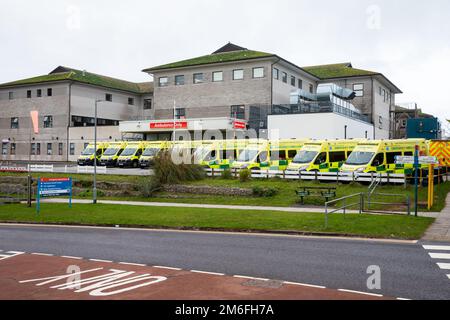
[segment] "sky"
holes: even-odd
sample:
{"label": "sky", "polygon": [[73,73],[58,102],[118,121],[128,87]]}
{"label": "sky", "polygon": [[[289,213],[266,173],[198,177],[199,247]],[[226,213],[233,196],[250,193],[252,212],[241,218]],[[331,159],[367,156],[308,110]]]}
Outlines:
{"label": "sky", "polygon": [[211,53],[229,41],[247,48],[276,54],[300,66],[345,62],[352,62],[354,67],[383,73],[405,93],[396,97],[398,103],[418,103],[420,108],[443,119],[450,118],[450,100],[445,93],[449,91],[450,57],[450,0],[415,1],[399,0],[345,0],[339,1],[317,0],[167,0],[161,1],[145,0],[42,0],[38,1],[20,0],[0,0],[0,83],[46,74],[59,65],[67,66],[136,82],[149,81],[150,77],[140,71],[148,67]]}

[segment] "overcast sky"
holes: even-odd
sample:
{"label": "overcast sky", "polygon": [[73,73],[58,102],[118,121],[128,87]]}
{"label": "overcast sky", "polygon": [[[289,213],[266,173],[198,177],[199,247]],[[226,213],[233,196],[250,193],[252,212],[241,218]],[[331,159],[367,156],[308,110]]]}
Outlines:
{"label": "overcast sky", "polygon": [[133,81],[148,81],[150,77],[140,71],[144,68],[210,53],[229,41],[248,48],[277,54],[299,66],[344,62],[352,62],[354,67],[382,72],[405,93],[397,96],[397,102],[417,102],[425,111],[443,118],[450,118],[449,80],[450,68],[450,0],[415,1],[399,0],[345,0],[339,1],[311,0],[166,0],[162,1],[64,0],[1,0],[0,17],[0,83],[48,73],[58,64]]}

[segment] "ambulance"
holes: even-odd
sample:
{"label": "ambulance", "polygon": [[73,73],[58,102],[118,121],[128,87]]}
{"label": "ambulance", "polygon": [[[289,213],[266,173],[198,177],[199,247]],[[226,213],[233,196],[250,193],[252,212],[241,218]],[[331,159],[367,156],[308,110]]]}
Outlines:
{"label": "ambulance", "polygon": [[430,143],[429,151],[429,155],[437,157],[440,163],[440,166],[445,167],[450,167],[450,140],[431,140]]}
{"label": "ambulance", "polygon": [[139,164],[142,169],[148,168],[154,164],[154,159],[161,151],[166,150],[168,149],[169,143],[166,141],[153,141],[151,142],[147,142],[144,150],[141,157],[140,156]]}
{"label": "ambulance", "polygon": [[274,140],[270,141],[266,140],[259,140],[250,142],[248,146],[240,153],[236,161],[232,164],[231,168],[235,169],[280,170],[285,170],[298,152],[298,151],[302,149],[305,144],[308,140],[301,140],[292,139],[288,140]]}
{"label": "ambulance", "polygon": [[137,168],[139,165],[139,160],[146,146],[145,142],[140,141],[142,142],[128,142],[126,147],[119,157],[118,156],[117,163],[118,167],[122,168],[127,167]]}
{"label": "ambulance", "polygon": [[119,157],[126,147],[127,146],[127,142],[115,142],[109,143],[108,147],[100,158],[99,163],[100,166],[113,167],[117,166],[117,161]]}
{"label": "ambulance", "polygon": [[208,141],[204,142],[202,150],[203,154],[199,156],[201,160],[200,160],[199,164],[205,167],[215,169],[229,169],[239,156],[242,151],[247,147],[250,141],[243,139],[235,140],[218,140]]}
{"label": "ambulance", "polygon": [[396,156],[413,156],[415,151],[415,145],[419,146],[419,156],[425,156],[429,154],[429,143],[424,139],[405,139],[403,140],[381,140],[367,141],[359,143],[348,158],[345,163],[341,168],[341,172],[370,173],[400,173],[411,174],[413,171],[413,164],[395,164]]}
{"label": "ambulance", "polygon": [[84,150],[79,157],[76,163],[80,166],[90,166],[94,165],[94,159],[96,159],[98,165],[100,159],[104,152],[108,147],[108,143],[106,142],[100,142],[96,144],[96,148],[95,150],[95,145],[94,143],[90,143]]}
{"label": "ambulance", "polygon": [[340,168],[344,163],[353,150],[361,140],[325,140],[321,141],[312,141],[305,143],[303,147],[295,156],[287,168],[288,171],[294,171],[298,172],[303,171],[332,172],[338,172]]}

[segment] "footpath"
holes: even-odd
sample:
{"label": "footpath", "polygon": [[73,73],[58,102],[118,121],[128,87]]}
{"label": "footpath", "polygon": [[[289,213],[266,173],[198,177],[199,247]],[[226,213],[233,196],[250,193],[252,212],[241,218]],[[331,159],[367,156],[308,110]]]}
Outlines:
{"label": "footpath", "polygon": [[422,240],[435,241],[450,242],[450,192],[446,199],[446,205],[444,209],[437,215],[436,220],[429,228],[426,232]]}

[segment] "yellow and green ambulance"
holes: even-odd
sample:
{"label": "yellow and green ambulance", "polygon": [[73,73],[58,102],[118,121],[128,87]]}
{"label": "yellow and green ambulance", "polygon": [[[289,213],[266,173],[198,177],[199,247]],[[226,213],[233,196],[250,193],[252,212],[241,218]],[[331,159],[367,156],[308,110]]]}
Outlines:
{"label": "yellow and green ambulance", "polygon": [[249,144],[249,140],[241,139],[237,139],[235,140],[218,140],[208,141],[204,142],[202,151],[201,160],[199,164],[205,167],[215,169],[226,169],[230,168],[232,164],[236,161],[240,154]]}
{"label": "yellow and green ambulance", "polygon": [[424,139],[406,139],[404,140],[379,140],[367,141],[359,143],[341,168],[341,172],[370,173],[400,173],[411,174],[413,171],[413,164],[396,164],[395,161],[396,156],[413,156],[415,151],[415,146],[419,145],[419,156],[427,156],[429,152],[429,143]]}
{"label": "yellow and green ambulance", "polygon": [[303,147],[296,155],[287,168],[288,171],[294,171],[298,172],[303,171],[332,172],[338,172],[340,168],[344,163],[353,150],[361,140],[325,140],[321,141],[312,141],[305,143]]}
{"label": "yellow and green ambulance", "polygon": [[161,151],[169,149],[168,148],[169,143],[166,141],[150,141],[152,142],[147,142],[144,150],[141,157],[140,156],[139,164],[142,169],[148,168],[154,164],[154,159]]}
{"label": "yellow and green ambulance", "polygon": [[118,158],[117,163],[118,167],[125,168],[123,167],[128,167],[137,168],[139,165],[139,160],[146,146],[144,142],[140,141],[142,142],[128,142],[126,147],[119,157]]}
{"label": "yellow and green ambulance", "polygon": [[96,158],[97,164],[98,164],[100,160],[100,159],[104,152],[108,147],[109,143],[105,142],[98,142],[95,149],[95,144],[93,143],[88,144],[79,157],[76,163],[80,166],[90,166],[94,165],[94,162]]}
{"label": "yellow and green ambulance", "polygon": [[117,165],[117,161],[119,157],[126,147],[127,146],[127,142],[121,141],[123,142],[115,142],[109,143],[108,147],[104,152],[100,159],[99,160],[99,165],[102,166],[110,167],[114,167]]}

